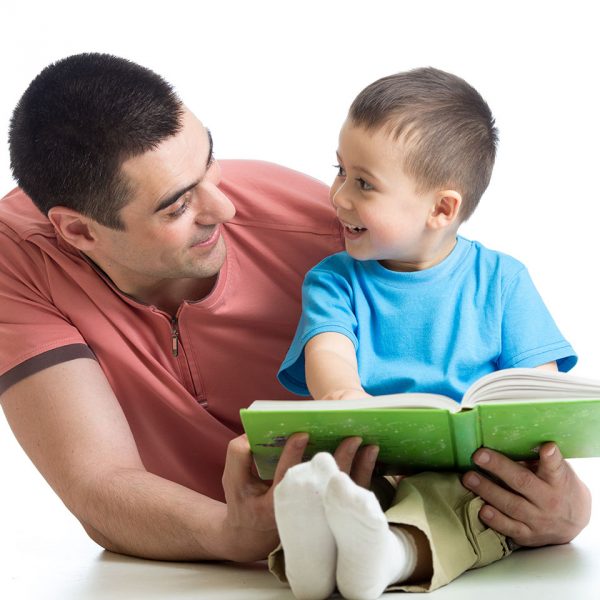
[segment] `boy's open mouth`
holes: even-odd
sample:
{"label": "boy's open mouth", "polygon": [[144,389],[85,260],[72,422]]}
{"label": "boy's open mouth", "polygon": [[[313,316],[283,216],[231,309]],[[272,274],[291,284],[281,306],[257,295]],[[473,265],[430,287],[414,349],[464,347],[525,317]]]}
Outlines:
{"label": "boy's open mouth", "polygon": [[357,240],[362,237],[362,236],[367,230],[367,228],[352,225],[342,222],[344,234],[344,238],[347,240]]}
{"label": "boy's open mouth", "polygon": [[353,233],[358,233],[366,230],[366,228],[355,226],[344,225],[345,229]]}
{"label": "boy's open mouth", "polygon": [[346,231],[350,233],[360,233],[366,230],[366,228],[353,225],[346,222],[340,220],[341,223]]}

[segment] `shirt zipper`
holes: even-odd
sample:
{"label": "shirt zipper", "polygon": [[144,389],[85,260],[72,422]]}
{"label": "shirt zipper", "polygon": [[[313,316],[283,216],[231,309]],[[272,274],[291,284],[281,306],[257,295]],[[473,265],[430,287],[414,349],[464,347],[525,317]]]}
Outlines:
{"label": "shirt zipper", "polygon": [[171,349],[173,357],[178,357],[179,351],[179,339],[178,322],[176,317],[172,317],[171,322]]}
{"label": "shirt zipper", "polygon": [[[173,357],[177,358],[179,355],[180,335],[177,316],[171,317],[171,349]],[[191,387],[190,394],[191,392],[201,406],[206,407],[208,403],[205,397],[198,395],[196,384],[193,377],[191,368],[187,359],[184,362],[189,378],[189,384]],[[180,367],[180,371],[182,375],[185,387],[189,387],[185,382],[186,378],[185,374],[181,371],[181,364]],[[200,386],[201,392],[202,390],[202,386]]]}

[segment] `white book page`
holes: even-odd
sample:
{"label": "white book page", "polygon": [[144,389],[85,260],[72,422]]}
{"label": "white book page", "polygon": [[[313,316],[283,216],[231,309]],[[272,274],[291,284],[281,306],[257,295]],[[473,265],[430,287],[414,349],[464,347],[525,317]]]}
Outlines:
{"label": "white book page", "polygon": [[277,410],[293,411],[312,410],[344,410],[378,408],[432,408],[445,409],[457,413],[461,406],[450,398],[441,395],[420,393],[405,393],[370,397],[362,399],[338,400],[313,400],[287,401],[259,400],[254,402],[249,406],[250,410],[272,411]]}
{"label": "white book page", "polygon": [[467,390],[462,403],[462,407],[472,407],[476,404],[484,402],[530,400],[573,399],[587,399],[600,398],[600,381],[578,377],[571,374],[549,371],[542,369],[515,368],[498,371],[485,376],[476,382]]}

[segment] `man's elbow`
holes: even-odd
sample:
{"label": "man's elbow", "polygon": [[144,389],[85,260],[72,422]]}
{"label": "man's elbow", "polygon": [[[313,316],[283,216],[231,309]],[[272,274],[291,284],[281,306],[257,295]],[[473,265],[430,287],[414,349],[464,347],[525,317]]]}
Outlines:
{"label": "man's elbow", "polygon": [[121,554],[128,554],[124,550],[110,540],[96,529],[89,525],[85,523],[81,522],[83,528],[91,540],[93,541],[101,547],[108,551]]}

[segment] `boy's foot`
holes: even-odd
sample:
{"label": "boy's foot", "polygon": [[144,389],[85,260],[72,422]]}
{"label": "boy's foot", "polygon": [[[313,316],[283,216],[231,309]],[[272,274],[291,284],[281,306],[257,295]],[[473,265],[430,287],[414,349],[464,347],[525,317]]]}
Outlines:
{"label": "boy's foot", "polygon": [[297,465],[289,469],[274,491],[275,516],[282,546],[284,551],[286,576],[295,597],[300,600],[323,600],[331,595],[335,587],[336,555],[335,541],[326,519],[323,504],[323,496],[330,478],[340,472],[331,454],[319,453],[309,462]]}
{"label": "boy's foot", "polygon": [[371,600],[379,597],[388,585],[406,580],[415,569],[417,556],[416,547],[411,536],[397,528],[391,529],[377,500],[373,493],[357,485],[345,474],[341,472],[331,477],[325,493],[325,511],[329,525],[337,544],[337,585],[341,594],[348,600]]}

